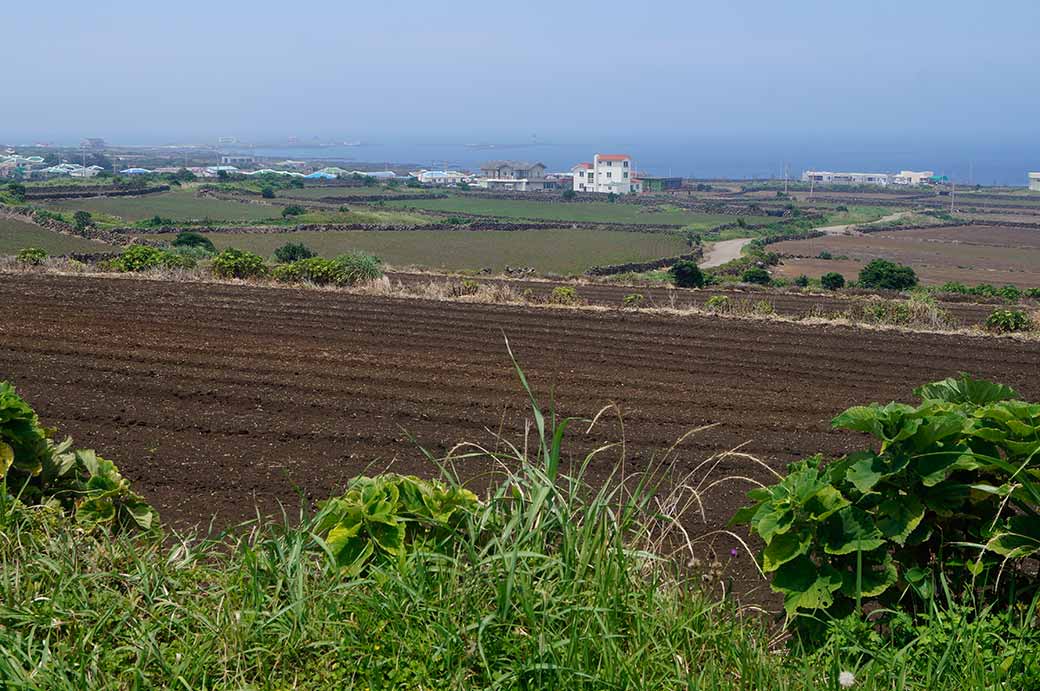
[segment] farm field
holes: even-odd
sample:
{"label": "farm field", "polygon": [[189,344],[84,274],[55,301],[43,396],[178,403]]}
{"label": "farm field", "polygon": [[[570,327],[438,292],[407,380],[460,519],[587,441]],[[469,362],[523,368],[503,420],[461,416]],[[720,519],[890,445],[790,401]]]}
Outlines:
{"label": "farm field", "polygon": [[296,188],[278,190],[276,194],[278,199],[297,199],[318,201],[328,198],[348,198],[354,196],[366,196],[379,195],[390,196],[407,194],[408,195],[436,195],[441,193],[437,190],[426,188],[415,188],[402,186],[396,187],[390,187],[382,185],[367,187],[341,187],[331,186],[313,187],[300,189]]}
{"label": "farm field", "polygon": [[103,243],[57,233],[35,225],[18,220],[0,217],[0,254],[14,254],[27,247],[36,247],[44,250],[51,254],[62,254],[76,252],[84,253],[114,251],[113,246]]}
{"label": "farm field", "polygon": [[[331,256],[351,250],[361,250],[375,254],[391,265],[463,270],[478,270],[485,267],[502,272],[507,265],[534,267],[538,272],[566,274],[582,273],[591,266],[649,260],[678,255],[688,250],[684,241],[676,234],[615,231],[561,229],[557,230],[492,231],[308,231],[281,233],[207,233],[208,237],[220,248],[232,246],[253,251],[266,256],[287,242],[302,242],[324,256]],[[155,235],[146,237],[171,239],[167,236]]]}
{"label": "farm field", "polygon": [[[830,417],[852,404],[907,399],[913,385],[966,371],[1013,385],[1029,400],[1040,396],[1035,374],[1040,344],[987,337],[942,336],[709,318],[496,306],[226,285],[21,274],[0,280],[1,370],[37,408],[43,420],[112,458],[140,492],[176,527],[204,523],[216,513],[219,526],[252,516],[256,501],[265,512],[298,505],[297,487],[310,500],[339,492],[352,475],[386,469],[429,476],[435,473],[409,439],[410,433],[436,456],[463,440],[494,444],[490,428],[516,442],[528,407],[501,339],[505,332],[538,396],[547,401],[552,391],[561,414],[590,416],[612,401],[624,411],[629,472],[643,468],[688,430],[711,422],[719,425],[690,437],[676,453],[671,468],[681,474],[712,454],[739,446],[775,467],[818,451],[835,455],[861,446],[862,437],[830,429]],[[710,525],[718,527],[743,500],[743,487],[727,484],[708,505]],[[609,421],[586,437],[576,424],[569,438],[580,450],[618,439],[619,428]],[[618,456],[604,453],[592,464],[593,479],[607,477]],[[730,458],[715,472],[762,475],[746,462]],[[460,472],[473,478],[489,468],[462,466]]]}
{"label": "farm field", "polygon": [[[656,208],[624,203],[596,202],[567,203],[518,200],[484,199],[477,197],[451,197],[444,199],[387,202],[388,206],[410,207],[443,212],[458,212],[505,218],[521,218],[585,222],[601,222],[655,225],[686,225],[704,229],[722,224],[735,222],[736,216],[701,213],[671,208]],[[765,223],[776,219],[760,216],[748,216],[744,219],[749,223]]]}
{"label": "farm field", "polygon": [[[1011,283],[1023,288],[1040,286],[1040,229],[1007,228],[996,226],[960,226],[881,232],[859,235],[837,235],[807,240],[787,241],[771,245],[771,250],[800,257],[784,259],[779,272],[785,276],[796,276],[803,273],[812,277],[834,270],[853,277],[866,262],[880,257],[912,266],[924,284],[936,284],[957,281],[970,285],[982,283],[1001,284]],[[848,257],[840,260],[823,260],[815,258],[824,249],[836,257]]]}
{"label": "farm field", "polygon": [[201,220],[208,219],[216,221],[257,221],[271,218],[280,217],[281,206],[265,206],[217,199],[196,197],[193,189],[181,189],[167,192],[136,197],[104,197],[46,202],[45,206],[53,210],[66,211],[85,210],[92,213],[101,213],[119,217],[131,222],[159,216],[177,221]]}

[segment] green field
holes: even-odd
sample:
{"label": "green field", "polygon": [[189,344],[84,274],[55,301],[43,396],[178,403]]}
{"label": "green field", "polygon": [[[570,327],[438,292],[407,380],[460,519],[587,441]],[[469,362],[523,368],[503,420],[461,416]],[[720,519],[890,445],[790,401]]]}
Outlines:
{"label": "green field", "polygon": [[[651,225],[685,225],[705,229],[722,224],[735,222],[736,217],[732,215],[711,214],[688,211],[668,206],[650,207],[624,203],[597,202],[563,203],[517,200],[485,199],[474,197],[451,197],[446,199],[386,202],[387,206],[409,207],[444,212],[458,212],[506,218],[519,218],[585,222],[609,222]],[[757,216],[748,216],[744,219],[749,223],[764,223],[774,219]]]}
{"label": "green field", "polygon": [[117,216],[131,222],[159,216],[177,221],[201,220],[208,219],[215,221],[255,221],[280,217],[281,207],[276,207],[222,200],[195,197],[193,189],[181,189],[168,192],[137,197],[105,197],[47,202],[46,207],[58,211],[85,210],[89,212]]}
{"label": "green field", "polygon": [[[559,229],[522,231],[388,231],[297,232],[273,234],[249,234],[207,233],[219,249],[232,246],[268,256],[277,247],[289,242],[302,242],[324,256],[330,256],[352,250],[361,250],[378,255],[390,265],[466,270],[478,270],[485,267],[500,271],[507,266],[530,266],[543,273],[569,274],[582,273],[591,266],[649,260],[682,254],[687,247],[680,237],[671,234]],[[145,237],[170,239],[170,235]]]}
{"label": "green field", "polygon": [[115,251],[113,246],[76,237],[60,234],[22,221],[0,218],[0,254],[14,254],[27,247],[35,247],[43,249],[52,254],[62,254],[74,252],[98,252]]}
{"label": "green field", "polygon": [[411,195],[423,194],[434,195],[440,191],[436,190],[404,187],[406,186],[390,187],[380,185],[368,187],[316,187],[300,189],[296,188],[285,189],[276,191],[276,198],[284,199],[320,200],[324,198],[333,197],[338,198],[356,196],[362,196],[385,195],[389,196],[406,194]]}

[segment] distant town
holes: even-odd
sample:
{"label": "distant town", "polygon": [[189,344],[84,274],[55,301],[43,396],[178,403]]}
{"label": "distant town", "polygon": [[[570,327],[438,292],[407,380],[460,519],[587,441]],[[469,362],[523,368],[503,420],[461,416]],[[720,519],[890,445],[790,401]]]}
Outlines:
{"label": "distant town", "polygon": [[[330,180],[359,177],[430,187],[465,188],[504,192],[528,192],[554,190],[610,195],[629,195],[681,189],[684,178],[640,173],[632,157],[622,153],[595,153],[589,161],[575,163],[569,170],[550,172],[543,162],[519,160],[490,160],[480,165],[479,170],[426,168],[418,166],[384,164],[381,168],[362,163],[354,167],[321,161],[287,159],[283,160],[229,151],[226,146],[237,144],[237,139],[224,137],[215,148],[198,147],[171,151],[165,148],[135,149],[111,146],[101,138],[85,138],[78,148],[42,146],[0,148],[0,179],[34,181],[66,177],[74,179],[113,176],[138,176],[188,173],[199,179],[227,177],[276,175],[313,180]],[[805,170],[799,180],[812,186],[894,186],[911,187],[949,185],[950,179],[931,170],[902,170],[898,172],[852,172]],[[1040,192],[1040,172],[1026,173],[1028,190]]]}

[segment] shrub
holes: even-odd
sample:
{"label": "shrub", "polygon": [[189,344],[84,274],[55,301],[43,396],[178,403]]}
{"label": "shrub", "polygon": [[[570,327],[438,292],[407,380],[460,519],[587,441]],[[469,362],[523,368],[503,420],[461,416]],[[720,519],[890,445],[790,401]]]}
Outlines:
{"label": "shrub", "polygon": [[276,195],[273,188],[269,186],[262,187],[261,194],[262,198],[267,199],[274,199]]}
{"label": "shrub", "polygon": [[[0,381],[0,482],[0,499],[33,505],[46,505],[56,507],[74,517],[79,525],[87,529],[104,525],[114,530],[158,528],[157,515],[153,509],[129,489],[129,482],[122,477],[113,463],[98,456],[92,450],[74,450],[71,438],[57,444],[52,440],[53,431],[42,426],[37,415],[9,383]],[[17,492],[16,501],[6,497],[8,489]]]}
{"label": "shrub", "polygon": [[1033,288],[1029,288],[1024,291],[1024,295],[1029,298],[1036,299],[1040,299],[1040,288],[1035,287]]}
{"label": "shrub", "polygon": [[83,210],[77,210],[73,216],[73,225],[76,230],[84,230],[93,225],[92,215],[90,213]]}
{"label": "shrub", "polygon": [[829,272],[822,275],[820,280],[822,287],[828,290],[837,290],[843,288],[845,285],[845,279],[842,274],[835,272]]}
{"label": "shrub", "polygon": [[319,285],[347,286],[378,278],[382,275],[379,259],[363,253],[349,253],[330,259],[315,257],[303,259],[276,267],[273,272],[273,277],[277,280],[285,282],[307,282]]}
{"label": "shrub", "polygon": [[643,294],[637,293],[631,293],[633,294],[628,294],[623,297],[622,305],[626,308],[637,308],[641,306],[645,299]]}
{"label": "shrub", "polygon": [[571,286],[557,286],[550,294],[548,301],[550,304],[561,305],[576,305],[580,303],[580,299],[575,288]]}
{"label": "shrub", "polygon": [[827,250],[821,250],[817,256],[818,259],[825,260],[829,260],[833,259],[833,255]]}
{"label": "shrub", "polygon": [[171,227],[175,225],[175,222],[171,219],[163,217],[159,215],[154,215],[152,218],[141,221],[136,224],[143,227],[158,228]]}
{"label": "shrub", "polygon": [[725,313],[731,310],[731,301],[729,297],[724,295],[713,295],[705,302],[706,309],[714,313]]}
{"label": "shrub", "polygon": [[197,232],[184,231],[179,233],[171,243],[174,247],[199,248],[211,253],[217,252],[212,240]]}
{"label": "shrub", "polygon": [[795,286],[802,288],[808,287],[810,282],[809,276],[802,274],[795,278],[793,282]]}
{"label": "shrub", "polygon": [[1025,331],[1030,330],[1033,325],[1028,315],[1021,311],[1004,309],[998,309],[988,316],[985,323],[985,328],[990,331],[998,333],[1005,333]]}
{"label": "shrub", "polygon": [[757,267],[753,267],[744,271],[741,277],[742,282],[746,283],[762,285],[769,285],[771,280],[769,272],[763,268]]}
{"label": "shrub", "polygon": [[576,198],[576,192],[572,189],[566,189],[561,193],[561,198],[568,201],[572,200]]}
{"label": "shrub", "polygon": [[358,575],[370,562],[396,564],[403,564],[406,557],[417,549],[428,551],[452,551],[457,540],[461,538],[464,521],[479,509],[480,503],[475,494],[458,486],[448,486],[440,482],[393,474],[386,474],[375,478],[361,477],[352,480],[345,495],[322,502],[316,522],[316,531],[321,534],[337,567],[345,574]]}
{"label": "shrub", "polygon": [[183,269],[195,267],[195,258],[167,251],[153,246],[135,244],[128,247],[110,264],[116,271],[131,272],[137,272],[152,269]]}
{"label": "shrub", "polygon": [[918,281],[915,273],[911,267],[897,264],[883,259],[874,259],[861,269],[859,276],[859,284],[865,288],[878,289],[905,290],[916,286]]}
{"label": "shrub", "polygon": [[214,275],[224,278],[250,279],[267,276],[268,270],[263,258],[254,253],[233,248],[228,248],[223,250],[214,257],[212,266]]}
{"label": "shrub", "polygon": [[947,282],[938,288],[939,292],[947,293],[968,294],[972,292],[965,284],[958,282]]}
{"label": "shrub", "polygon": [[7,185],[8,194],[17,201],[24,201],[26,196],[26,188],[24,184],[17,182],[12,182]]}
{"label": "shrub", "polygon": [[679,260],[669,270],[670,275],[677,286],[688,288],[700,288],[704,286],[705,282],[704,274],[699,267],[694,261],[686,260]]}
{"label": "shrub", "polygon": [[752,307],[752,313],[761,316],[771,315],[775,313],[775,309],[772,303],[766,300],[759,300],[754,303]]}
{"label": "shrub", "polygon": [[[1040,484],[1034,475],[1040,468],[1036,441],[1040,436],[1040,406],[1019,401],[1014,390],[963,375],[917,388],[914,393],[923,401],[916,407],[899,403],[852,407],[831,421],[834,428],[871,434],[880,441],[878,448],[850,454],[826,464],[820,455],[792,464],[780,483],[748,492],[752,503],[733,516],[732,524],[746,524],[766,544],[761,554],[761,569],[772,578],[772,590],[783,594],[788,615],[837,620],[859,610],[865,601],[876,601],[884,612],[925,602],[942,587],[956,600],[977,596],[996,607],[1009,600],[1002,596],[1015,578],[995,579],[999,568],[1036,555],[1040,549]],[[797,619],[796,624],[812,626],[810,619]]]}
{"label": "shrub", "polygon": [[289,205],[284,207],[281,214],[284,218],[288,218],[302,215],[306,213],[306,209],[299,205]]}
{"label": "shrub", "polygon": [[275,249],[273,255],[275,260],[280,263],[289,263],[318,256],[316,252],[312,250],[302,243],[287,243]]}
{"label": "shrub", "polygon": [[49,255],[44,249],[29,247],[21,250],[17,255],[16,259],[19,263],[23,264],[36,266],[41,265],[46,261]]}
{"label": "shrub", "polygon": [[999,289],[998,294],[1005,300],[1010,303],[1015,303],[1019,301],[1022,296],[1022,291],[1015,286],[1010,284],[1008,284]]}

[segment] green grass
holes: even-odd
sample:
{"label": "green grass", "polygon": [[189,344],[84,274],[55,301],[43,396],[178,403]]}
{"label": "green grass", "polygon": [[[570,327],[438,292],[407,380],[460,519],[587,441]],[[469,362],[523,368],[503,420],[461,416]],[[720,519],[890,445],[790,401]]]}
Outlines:
{"label": "green grass", "polygon": [[[387,206],[409,207],[444,212],[459,212],[505,218],[520,218],[584,222],[608,222],[653,225],[682,225],[694,228],[707,228],[736,221],[736,216],[693,212],[667,206],[648,207],[625,203],[595,202],[571,203],[489,199],[456,196],[443,199],[386,202]],[[774,220],[765,217],[749,216],[744,219],[749,223],[762,223]]]}
{"label": "green grass", "polygon": [[313,210],[301,215],[291,217],[287,219],[279,217],[275,223],[283,225],[318,224],[362,224],[408,226],[418,226],[430,224],[438,219],[410,211],[364,205],[349,207],[349,211],[327,210]]}
{"label": "green grass", "polygon": [[0,254],[14,254],[27,247],[36,247],[44,250],[51,254],[63,254],[75,252],[85,253],[115,251],[113,246],[76,237],[60,234],[35,225],[12,219],[0,218]]}
{"label": "green grass", "polygon": [[[269,256],[275,248],[289,242],[301,242],[324,256],[332,256],[351,250],[360,250],[377,255],[390,265],[466,270],[477,270],[486,267],[501,271],[508,265],[534,267],[538,272],[563,274],[582,273],[591,266],[649,260],[681,254],[688,250],[681,238],[674,234],[560,229],[525,231],[388,231],[299,232],[272,234],[234,234],[210,233],[206,235],[220,248],[232,246]],[[165,240],[169,236],[146,236]]]}
{"label": "green grass", "polygon": [[276,191],[276,197],[281,198],[286,198],[310,200],[319,200],[330,197],[370,196],[375,195],[396,195],[403,194],[412,195],[435,194],[440,191],[426,188],[413,188],[402,185],[391,187],[381,185],[369,187],[314,187],[301,189],[293,188]]}
{"label": "green grass", "polygon": [[119,217],[131,222],[151,218],[156,215],[176,221],[184,221],[210,219],[214,221],[257,221],[276,217],[280,218],[281,206],[267,206],[223,200],[194,197],[194,189],[177,189],[169,192],[132,197],[95,198],[46,202],[46,208],[61,211],[85,210],[94,213],[100,213]]}

